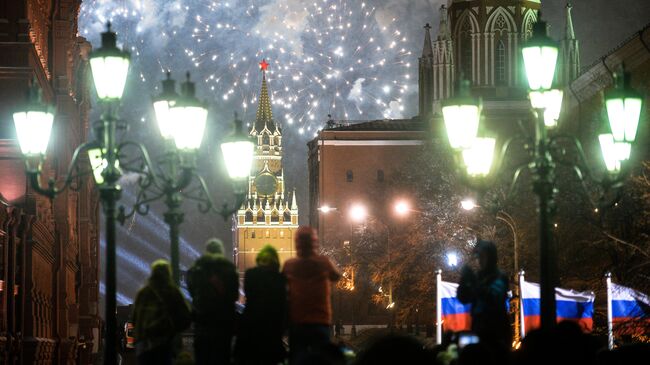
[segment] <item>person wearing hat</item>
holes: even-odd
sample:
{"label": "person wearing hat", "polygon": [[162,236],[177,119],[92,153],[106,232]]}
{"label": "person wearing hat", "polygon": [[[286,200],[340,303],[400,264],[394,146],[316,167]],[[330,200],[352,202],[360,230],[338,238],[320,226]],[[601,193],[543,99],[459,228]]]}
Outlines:
{"label": "person wearing hat", "polygon": [[194,340],[195,359],[197,365],[231,364],[231,345],[236,320],[235,303],[238,299],[239,281],[237,272],[234,264],[223,256],[224,251],[222,242],[215,238],[206,241],[206,253],[198,259],[188,271],[187,282],[188,290],[192,298],[192,311],[195,335]]}
{"label": "person wearing hat", "polygon": [[508,277],[497,268],[497,247],[492,241],[478,240],[473,252],[478,268],[475,272],[468,264],[462,268],[460,281],[457,293],[458,299],[465,304],[471,304],[471,330],[479,336],[480,342],[494,350],[495,356],[502,356],[504,351],[508,350],[511,344],[511,327],[506,305],[508,288]]}
{"label": "person wearing hat", "polygon": [[243,365],[276,365],[284,362],[286,354],[282,340],[286,325],[287,296],[286,279],[280,272],[280,263],[279,256],[275,248],[270,245],[265,245],[259,252],[256,258],[257,266],[246,270],[244,280],[244,287],[246,298],[246,305],[242,317],[241,325],[237,336],[236,351],[236,363]]}

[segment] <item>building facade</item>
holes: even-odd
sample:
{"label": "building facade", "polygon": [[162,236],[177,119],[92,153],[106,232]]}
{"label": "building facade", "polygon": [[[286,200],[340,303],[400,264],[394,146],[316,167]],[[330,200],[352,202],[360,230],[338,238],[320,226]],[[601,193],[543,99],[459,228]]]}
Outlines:
{"label": "building facade", "polygon": [[276,248],[282,262],[296,255],[293,240],[294,234],[298,226],[298,208],[295,191],[288,193],[285,185],[283,164],[282,135],[280,126],[275,122],[273,118],[266,77],[267,62],[261,61],[262,83],[256,119],[250,131],[250,136],[255,139],[256,145],[252,170],[248,182],[247,198],[238,211],[235,219],[233,245],[234,260],[241,276],[249,268],[256,267],[255,258],[261,248],[268,244]]}
{"label": "building facade", "polygon": [[[541,5],[539,0],[449,0],[447,5],[441,6],[438,30],[432,42],[429,25],[425,26],[425,38],[422,55],[419,59],[419,115],[428,120],[433,116],[440,113],[442,100],[453,96],[456,82],[461,78],[471,81],[473,93],[487,101],[526,101],[526,79],[521,60],[520,47],[532,35],[532,26],[536,22]],[[567,86],[580,72],[580,61],[578,40],[576,39],[571,16],[571,5],[567,4],[566,11],[566,19],[558,62],[557,80],[560,85]]]}
{"label": "building facade", "polygon": [[90,179],[82,178],[75,182],[76,189],[64,192],[51,201],[33,192],[27,186],[22,158],[13,126],[12,114],[24,102],[29,83],[33,79],[42,89],[45,101],[56,106],[56,115],[42,181],[64,176],[75,146],[83,142],[88,134],[88,113],[90,108],[88,58],[90,45],[84,38],[76,36],[80,0],[43,1],[39,0],[4,1],[0,9],[0,363],[5,364],[91,364],[100,344],[99,290],[99,267],[98,196]]}

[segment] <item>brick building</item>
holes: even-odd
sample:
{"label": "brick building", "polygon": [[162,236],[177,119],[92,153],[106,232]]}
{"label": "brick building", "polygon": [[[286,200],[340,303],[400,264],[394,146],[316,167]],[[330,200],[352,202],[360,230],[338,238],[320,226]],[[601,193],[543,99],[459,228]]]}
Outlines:
{"label": "brick building", "polygon": [[0,363],[49,364],[91,363],[100,343],[100,319],[98,313],[99,289],[98,272],[99,264],[98,198],[91,180],[84,178],[76,182],[76,190],[68,190],[51,201],[36,194],[27,187],[22,158],[13,126],[12,114],[24,101],[29,81],[34,78],[43,91],[44,100],[56,106],[56,114],[48,156],[44,168],[43,180],[64,176],[74,148],[88,136],[89,88],[89,70],[87,60],[91,45],[77,34],[77,20],[80,0],[45,1],[41,0],[4,1],[0,9]]}

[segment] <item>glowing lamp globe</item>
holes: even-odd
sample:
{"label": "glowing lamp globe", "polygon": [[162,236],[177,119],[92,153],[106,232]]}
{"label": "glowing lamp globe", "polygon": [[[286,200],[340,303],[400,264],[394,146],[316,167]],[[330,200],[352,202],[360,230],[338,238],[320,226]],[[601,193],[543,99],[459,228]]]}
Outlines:
{"label": "glowing lamp globe", "polygon": [[[162,137],[167,140],[173,139],[174,135],[174,120],[172,116],[171,109],[175,104],[179,96],[175,90],[175,81],[171,79],[170,72],[167,72],[167,78],[162,81],[162,93],[153,99],[153,103],[155,115],[159,128]],[[178,124],[181,121],[177,121]]]}
{"label": "glowing lamp globe", "polygon": [[[108,161],[103,157],[102,149],[98,148],[92,148],[87,151],[92,172],[93,172],[93,177],[97,185],[100,185],[104,183],[104,177],[103,173],[108,166]],[[115,160],[115,167],[119,170],[119,160]]]}
{"label": "glowing lamp globe", "polygon": [[559,89],[552,89],[548,90],[534,90],[529,92],[529,98],[531,102],[531,106],[536,109],[544,109],[544,123],[547,128],[553,128],[557,126],[561,110],[563,95],[563,91]]}
{"label": "glowing lamp globe", "polygon": [[181,86],[182,91],[181,95],[170,109],[170,115],[172,128],[170,128],[178,150],[193,151],[198,150],[202,141],[206,124],[208,111],[204,104],[195,97],[195,87],[194,83],[190,81],[190,76],[187,72],[187,80]]}
{"label": "glowing lamp globe", "polygon": [[616,142],[612,134],[599,134],[599,139],[602,155],[608,172],[615,174],[621,171],[622,162],[629,159],[631,152],[631,143],[623,142]]}
{"label": "glowing lamp globe", "polygon": [[247,135],[243,131],[242,121],[236,118],[234,119],[235,129],[232,135],[227,138],[221,145],[222,152],[228,173],[231,179],[236,180],[241,180],[249,177],[254,155],[254,144]]}
{"label": "glowing lamp globe", "polygon": [[464,80],[460,83],[458,95],[456,97],[448,99],[443,103],[442,112],[449,142],[451,147],[456,150],[462,150],[470,147],[478,132],[479,123],[481,111],[480,99],[471,97],[469,89],[469,80]]}
{"label": "glowing lamp globe", "polygon": [[102,33],[102,46],[91,53],[89,61],[96,91],[99,99],[104,101],[113,100],[119,100],[122,96],[124,90],[130,62],[130,56],[128,52],[118,49],[116,45],[116,34],[112,32],[110,23],[108,23],[106,32]]}
{"label": "glowing lamp globe", "polygon": [[530,39],[523,45],[522,50],[523,59],[530,90],[547,90],[551,89],[554,77],[558,55],[558,46],[547,34],[547,27],[546,22],[540,19],[533,25],[533,33]]}
{"label": "glowing lamp globe", "polygon": [[626,142],[630,143],[635,141],[643,102],[643,98],[640,94],[630,87],[630,74],[623,72],[623,75],[615,74],[615,89],[606,93],[605,100],[607,112],[612,134],[615,142]]}
{"label": "glowing lamp globe", "polygon": [[28,100],[22,109],[13,113],[13,117],[16,133],[22,153],[27,157],[36,157],[41,158],[45,155],[52,129],[54,117],[54,108],[41,102],[41,91],[34,81],[28,92]]}
{"label": "glowing lamp globe", "polygon": [[473,177],[484,177],[488,175],[491,169],[496,141],[494,138],[475,138],[475,139],[470,148],[463,150],[462,155],[466,168],[467,174]]}

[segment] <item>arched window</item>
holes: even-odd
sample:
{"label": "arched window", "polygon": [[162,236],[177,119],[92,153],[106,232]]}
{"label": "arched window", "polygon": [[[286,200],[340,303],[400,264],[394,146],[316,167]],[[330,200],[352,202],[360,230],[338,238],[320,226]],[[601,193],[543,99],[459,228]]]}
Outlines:
{"label": "arched window", "polygon": [[498,40],[496,45],[495,56],[495,81],[497,85],[503,85],[507,83],[506,76],[506,48],[503,40]]}
{"label": "arched window", "polygon": [[254,229],[251,233],[251,238],[256,238],[256,233]]}
{"label": "arched window", "polygon": [[346,173],[346,181],[348,182],[352,182],[353,180],[353,171],[351,170],[347,170]]}
{"label": "arched window", "polygon": [[291,215],[289,211],[285,211],[283,215],[283,221],[286,222],[291,223]]}
{"label": "arched window", "polygon": [[275,223],[279,222],[279,215],[277,211],[274,211],[272,214],[271,218],[271,222],[275,222]]}
{"label": "arched window", "polygon": [[253,222],[253,215],[252,211],[247,211],[245,215],[245,222]]}
{"label": "arched window", "polygon": [[257,215],[257,221],[258,223],[262,222],[261,223],[265,222],[264,214],[262,210],[260,210]]}
{"label": "arched window", "polygon": [[262,144],[265,145],[269,145],[270,143],[270,138],[268,134],[266,133],[264,133],[262,137]]}
{"label": "arched window", "polygon": [[473,53],[472,36],[472,30],[471,21],[469,16],[466,16],[461,28],[460,35],[459,53],[460,57],[460,70],[462,73],[464,78],[471,80],[472,78],[472,57]]}

